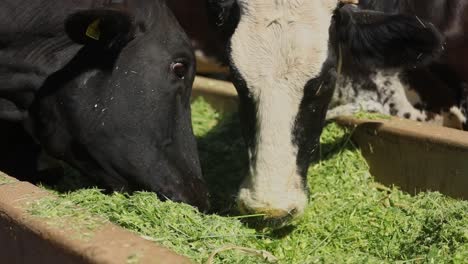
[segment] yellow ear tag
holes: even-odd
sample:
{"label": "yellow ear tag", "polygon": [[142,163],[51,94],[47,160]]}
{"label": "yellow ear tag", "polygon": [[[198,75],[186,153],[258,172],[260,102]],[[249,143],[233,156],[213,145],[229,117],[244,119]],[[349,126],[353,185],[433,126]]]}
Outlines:
{"label": "yellow ear tag", "polygon": [[91,23],[88,27],[86,31],[86,36],[93,39],[98,40],[100,39],[100,34],[101,34],[99,26],[100,22],[100,19],[97,19]]}

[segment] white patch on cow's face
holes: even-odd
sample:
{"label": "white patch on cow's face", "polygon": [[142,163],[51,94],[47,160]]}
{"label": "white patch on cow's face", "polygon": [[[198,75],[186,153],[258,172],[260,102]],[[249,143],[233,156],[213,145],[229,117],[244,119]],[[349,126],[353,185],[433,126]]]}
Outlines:
{"label": "white patch on cow's face", "polygon": [[239,207],[254,213],[265,213],[266,217],[277,218],[299,214],[304,210],[307,202],[306,193],[296,163],[298,149],[293,143],[293,129],[303,95],[306,83],[320,74],[322,66],[328,55],[329,29],[333,10],[337,4],[337,0],[237,0],[241,10],[241,18],[235,33],[231,39],[231,62],[237,69],[244,80],[257,105],[256,153],[251,155],[249,175],[242,185],[239,195]]}

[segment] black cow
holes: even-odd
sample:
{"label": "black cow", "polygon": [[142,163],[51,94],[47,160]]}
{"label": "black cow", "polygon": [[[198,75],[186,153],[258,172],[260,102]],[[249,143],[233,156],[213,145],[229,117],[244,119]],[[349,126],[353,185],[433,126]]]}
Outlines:
{"label": "black cow", "polygon": [[238,198],[239,209],[244,212],[264,214],[271,224],[280,224],[302,213],[307,203],[306,174],[312,159],[318,154],[319,141],[328,105],[333,93],[337,75],[345,58],[339,55],[350,54],[359,65],[378,68],[411,67],[428,61],[438,54],[442,48],[440,35],[434,27],[413,16],[401,15],[389,15],[379,12],[359,10],[355,5],[343,5],[336,0],[290,1],[252,0],[208,0],[212,22],[229,39],[228,54],[236,88],[240,98],[240,112],[245,139],[249,150],[250,162],[249,173],[241,187]]}
{"label": "black cow", "polygon": [[375,71],[375,69],[367,69],[359,74],[353,73],[340,85],[334,101],[334,109],[329,113],[331,117],[342,114],[347,114],[357,111],[361,108],[372,111],[385,113],[419,121],[441,123],[446,126],[467,129],[466,121],[467,107],[466,103],[468,92],[467,88],[468,76],[468,2],[463,0],[361,0],[359,4],[360,8],[377,10],[391,14],[404,14],[416,16],[422,20],[433,23],[444,36],[445,48],[442,55],[427,66],[414,69],[395,69],[391,71]]}
{"label": "black cow", "polygon": [[[0,4],[0,133],[10,138],[2,138],[1,168],[14,175],[32,172],[38,150],[30,136],[50,155],[66,162],[88,175],[99,179],[112,190],[145,190],[154,191],[162,197],[191,204],[203,209],[208,207],[207,191],[202,179],[196,144],[191,125],[190,102],[191,88],[194,78],[194,57],[190,42],[163,0],[62,0],[58,1],[38,0],[4,0]],[[15,160],[22,160],[22,167],[14,169]]]}

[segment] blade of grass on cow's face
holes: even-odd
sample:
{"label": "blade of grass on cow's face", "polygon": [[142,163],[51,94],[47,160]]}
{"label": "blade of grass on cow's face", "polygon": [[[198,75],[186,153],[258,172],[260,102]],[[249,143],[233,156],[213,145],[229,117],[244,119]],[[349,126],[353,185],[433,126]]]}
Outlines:
{"label": "blade of grass on cow's face", "polygon": [[[216,112],[205,102],[199,100],[193,103],[194,130],[197,135],[203,170],[208,180],[218,214],[203,215],[188,205],[159,201],[153,193],[143,192],[128,195],[120,193],[106,195],[97,189],[85,189],[69,192],[62,192],[60,196],[64,206],[56,202],[53,207],[47,205],[47,201],[41,201],[33,207],[43,217],[49,213],[55,216],[67,215],[70,201],[117,224],[141,234],[145,238],[166,246],[200,263],[206,261],[212,252],[230,245],[268,251],[278,258],[280,263],[465,263],[468,258],[468,202],[454,200],[437,193],[422,193],[416,196],[411,196],[395,188],[382,186],[373,180],[365,161],[350,139],[349,132],[332,123],[327,126],[322,136],[321,160],[309,169],[310,204],[303,217],[281,230],[261,232],[248,228],[237,215],[233,205],[236,191],[247,162],[237,115],[224,116]],[[217,263],[263,263],[260,257],[247,255],[239,250],[221,251],[215,258]]]}

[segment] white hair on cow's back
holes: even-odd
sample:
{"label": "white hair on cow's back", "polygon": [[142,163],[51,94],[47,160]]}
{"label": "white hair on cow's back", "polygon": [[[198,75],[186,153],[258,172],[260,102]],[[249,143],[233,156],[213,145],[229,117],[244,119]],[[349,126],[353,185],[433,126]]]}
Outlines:
{"label": "white hair on cow's back", "polygon": [[257,137],[255,157],[250,166],[250,173],[240,189],[239,202],[256,212],[264,213],[271,217],[279,217],[293,210],[298,214],[303,211],[307,202],[306,194],[296,163],[298,149],[293,143],[293,128],[298,114],[306,83],[319,75],[328,55],[329,28],[333,10],[337,4],[337,0],[238,0],[241,12],[241,19],[231,41],[231,59],[248,86],[250,92],[257,103]]}

